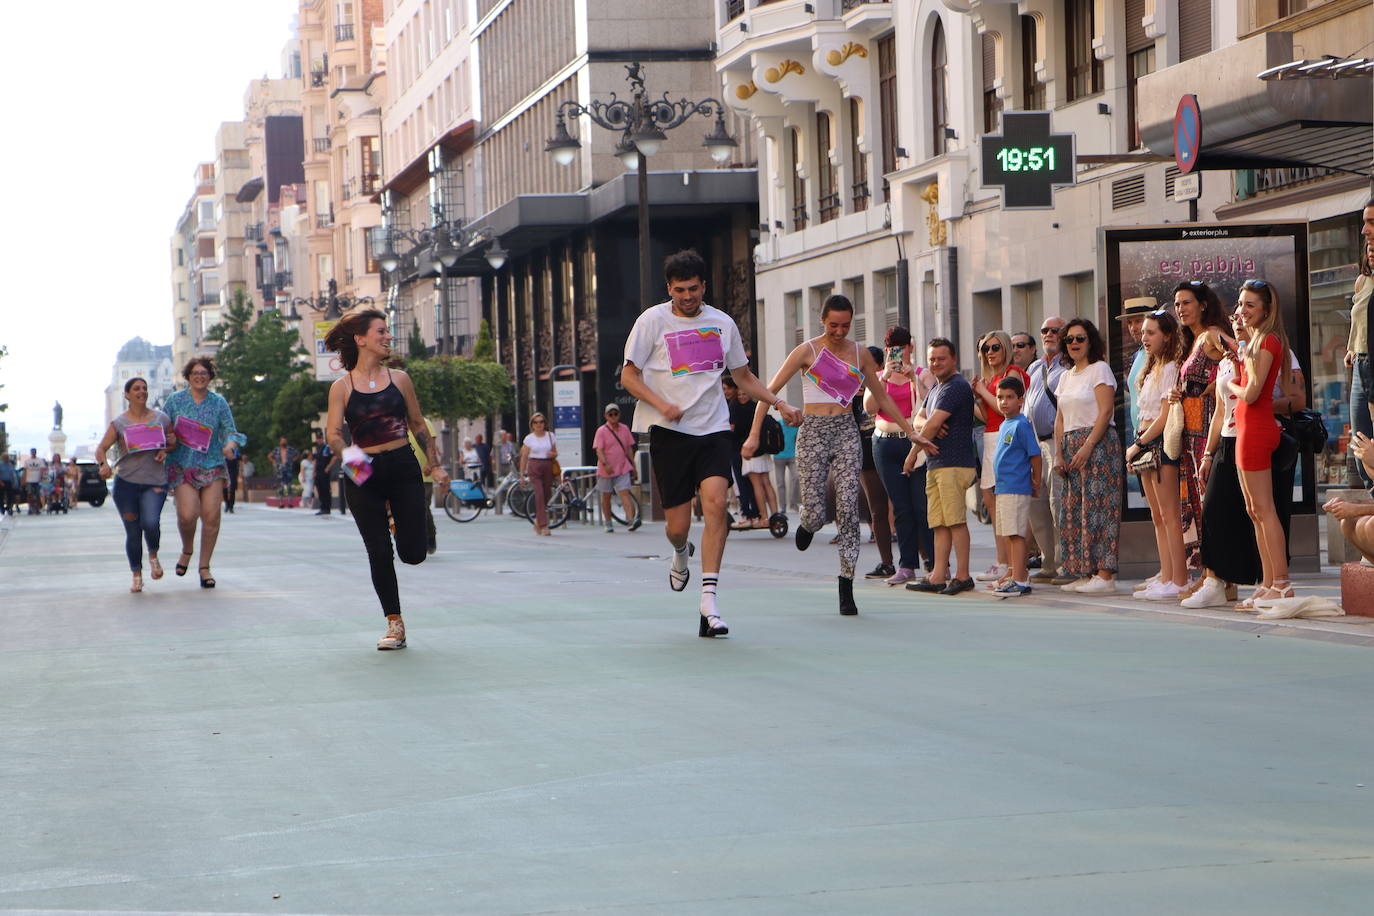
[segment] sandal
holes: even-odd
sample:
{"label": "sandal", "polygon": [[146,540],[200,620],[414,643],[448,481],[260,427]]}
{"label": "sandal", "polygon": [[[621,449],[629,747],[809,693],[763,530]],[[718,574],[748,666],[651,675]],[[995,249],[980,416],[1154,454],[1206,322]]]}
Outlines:
{"label": "sandal", "polygon": [[1266,607],[1279,600],[1296,598],[1291,581],[1287,579],[1276,579],[1274,586],[1268,589],[1269,594],[1254,601],[1254,607],[1259,608]]}
{"label": "sandal", "polygon": [[[189,568],[189,563],[178,562],[174,567],[176,575],[180,577],[185,576]],[[184,558],[189,561],[193,554],[192,552],[183,550],[180,554],[179,559]]]}
{"label": "sandal", "polygon": [[149,554],[149,562],[151,573],[151,577],[154,581],[163,578],[164,572],[157,557]]}
{"label": "sandal", "polygon": [[132,584],[130,588],[130,593],[140,593],[143,589],[142,575],[141,571],[135,571],[133,574]]}
{"label": "sandal", "polygon": [[[216,588],[216,580],[212,577],[201,574],[200,577],[200,586],[204,589]],[[208,566],[202,566],[198,568],[198,572],[207,571],[211,568]]]}
{"label": "sandal", "polygon": [[1275,590],[1268,587],[1261,586],[1257,586],[1254,592],[1246,599],[1238,603],[1233,609],[1244,612],[1250,612],[1258,609],[1257,601],[1269,599],[1271,596],[1267,593]]}

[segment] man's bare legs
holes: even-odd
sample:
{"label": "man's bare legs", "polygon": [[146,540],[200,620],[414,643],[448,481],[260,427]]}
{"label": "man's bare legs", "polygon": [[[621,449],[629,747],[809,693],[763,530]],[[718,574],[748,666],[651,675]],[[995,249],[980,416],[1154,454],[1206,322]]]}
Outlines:
{"label": "man's bare legs", "polygon": [[[704,527],[702,538],[702,591],[700,613],[704,619],[716,618],[708,633],[705,623],[701,635],[723,635],[728,631],[719,620],[716,604],[716,590],[728,529],[726,514],[726,494],[728,482],[724,477],[711,477],[699,483],[698,494],[702,508]],[[674,581],[674,571],[685,570],[689,552],[688,539],[692,517],[691,502],[665,509],[665,533],[674,550],[673,567],[670,571],[670,582]]]}

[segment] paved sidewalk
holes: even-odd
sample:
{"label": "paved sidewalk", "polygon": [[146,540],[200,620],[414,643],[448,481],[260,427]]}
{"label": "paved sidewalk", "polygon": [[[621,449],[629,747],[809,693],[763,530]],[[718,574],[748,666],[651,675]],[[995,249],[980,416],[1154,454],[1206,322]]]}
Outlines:
{"label": "paved sidewalk", "polygon": [[[1374,892],[1374,735],[1363,698],[1374,692],[1374,667],[1366,647],[1219,627],[1184,627],[1075,600],[924,597],[865,583],[857,619],[836,615],[832,556],[822,536],[806,555],[763,534],[733,537],[721,587],[731,638],[698,640],[694,593],[669,593],[660,529],[609,535],[581,527],[536,539],[524,523],[486,516],[465,526],[439,516],[439,554],[399,573],[412,648],[391,654],[371,649],[383,629],[352,520],[250,506],[226,518],[212,592],[172,576],[128,595],[120,525],[111,508],[19,521],[0,547],[0,696],[0,912],[299,913],[971,914],[1364,913]],[[166,558],[176,545],[169,506]]]}

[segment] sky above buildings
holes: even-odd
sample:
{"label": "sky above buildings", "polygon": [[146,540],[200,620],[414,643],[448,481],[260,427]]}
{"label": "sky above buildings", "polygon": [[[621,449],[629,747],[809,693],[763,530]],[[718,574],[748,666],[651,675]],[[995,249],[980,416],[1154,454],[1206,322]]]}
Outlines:
{"label": "sky above buildings", "polygon": [[12,449],[46,448],[54,401],[62,402],[69,451],[103,433],[105,390],[118,349],[136,334],[158,345],[172,340],[169,239],[194,186],[195,164],[213,159],[215,133],[221,122],[242,119],[244,94],[252,79],[281,76],[282,50],[291,38],[297,0],[145,0],[133,5],[96,0],[58,4],[13,3],[5,10],[9,83],[6,142],[0,145],[0,173],[6,177],[5,218],[0,221],[0,259],[9,288],[0,304],[0,341],[10,352],[0,363],[0,396]]}

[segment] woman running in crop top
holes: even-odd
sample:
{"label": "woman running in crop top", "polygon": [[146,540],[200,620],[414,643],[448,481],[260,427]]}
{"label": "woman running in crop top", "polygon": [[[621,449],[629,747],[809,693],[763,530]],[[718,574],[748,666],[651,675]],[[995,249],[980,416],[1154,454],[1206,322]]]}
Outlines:
{"label": "woman running in crop top", "polygon": [[[903,416],[878,378],[878,368],[868,350],[847,339],[853,317],[853,306],[845,296],[833,295],[826,300],[821,315],[823,334],[794,348],[770,382],[769,389],[777,394],[797,372],[803,374],[804,419],[797,438],[796,455],[802,498],[801,522],[796,531],[797,549],[806,550],[816,532],[825,525],[825,485],[828,472],[834,471],[840,564],[839,589],[840,614],[857,614],[852,588],[859,551],[859,524],[857,504],[862,456],[858,430],[851,412],[851,400],[867,385],[883,411],[892,417]],[[742,453],[751,458],[758,447],[760,429],[770,405],[760,401]],[[930,444],[919,437],[905,418],[898,425],[914,441]]]}
{"label": "woman running in crop top", "polygon": [[[366,548],[373,585],[387,620],[387,632],[377,645],[378,650],[406,648],[406,637],[392,555],[392,542],[388,513],[395,526],[395,549],[403,563],[414,565],[423,562],[427,553],[426,509],[422,470],[406,437],[409,431],[425,453],[427,467],[423,470],[440,488],[447,488],[448,474],[439,462],[436,443],[429,435],[408,374],[385,367],[382,362],[390,357],[391,336],[383,313],[372,308],[349,314],[332,329],[325,341],[326,347],[338,353],[347,374],[334,382],[329,392],[327,430],[329,445],[341,456],[348,474],[345,482],[346,499]],[[346,423],[353,445],[345,446],[343,431]]]}

